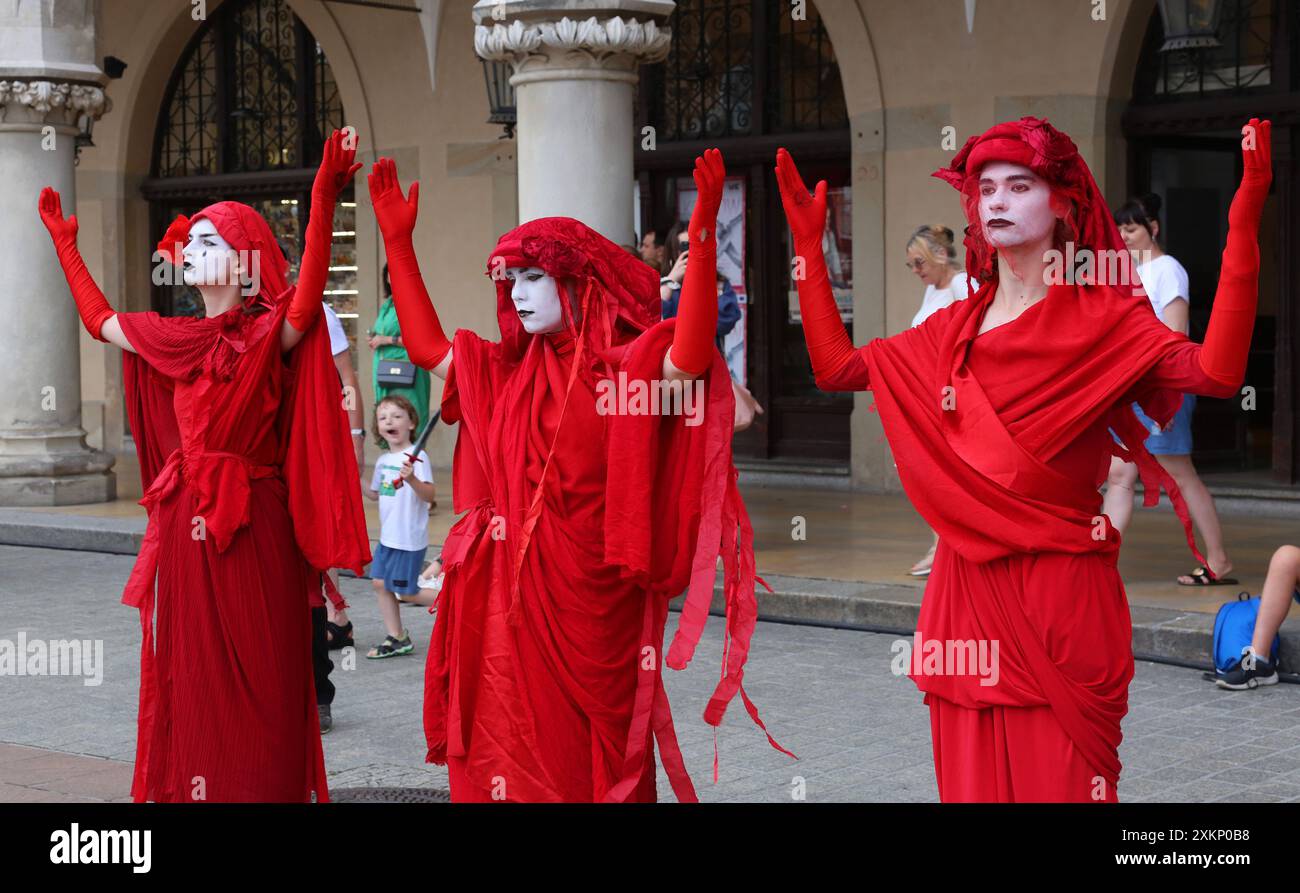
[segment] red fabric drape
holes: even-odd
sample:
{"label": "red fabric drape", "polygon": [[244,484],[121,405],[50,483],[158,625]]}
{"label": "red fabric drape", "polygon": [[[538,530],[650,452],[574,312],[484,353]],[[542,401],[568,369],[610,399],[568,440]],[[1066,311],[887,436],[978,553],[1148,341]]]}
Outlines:
{"label": "red fabric drape", "polygon": [[289,294],[261,294],[213,319],[164,318],[155,313],[118,313],[124,333],[137,352],[123,354],[127,407],[138,452],[149,520],[144,542],[122,600],[141,610],[143,644],[139,722],[133,799],[171,801],[286,800],[328,799],[311,676],[309,603],[320,603],[320,572],[329,567],[360,569],[370,560],[355,465],[323,321],[318,321],[286,358],[278,346]]}
{"label": "red fabric drape", "polygon": [[656,799],[653,737],[679,800],[696,799],[677,746],[662,676],[666,603],[690,584],[689,619],[684,615],[669,665],[685,666],[712,596],[718,554],[727,568],[729,663],[705,718],[716,725],[740,684],[756,611],[751,535],[730,459],[731,387],[720,356],[701,382],[705,397],[695,426],[679,416],[603,414],[596,409],[599,380],[659,381],[675,323],[651,325],[658,298],[654,272],[576,221],[552,218],[525,225],[503,237],[492,257],[497,267],[538,265],[560,279],[568,299],[566,332],[534,337],[522,331],[503,280],[498,279],[498,313],[504,340],[491,344],[464,330],[456,333],[443,400],[443,419],[461,423],[454,468],[455,510],[468,512],[453,527],[442,550],[446,573],[426,669],[425,723],[429,761],[449,763],[454,800],[620,801]]}

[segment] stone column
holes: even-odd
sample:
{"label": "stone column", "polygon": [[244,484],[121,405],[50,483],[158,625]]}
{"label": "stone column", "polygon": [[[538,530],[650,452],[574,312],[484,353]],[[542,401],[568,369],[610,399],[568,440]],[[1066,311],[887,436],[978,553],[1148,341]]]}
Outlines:
{"label": "stone column", "polygon": [[476,53],[484,59],[509,61],[515,70],[511,82],[516,92],[520,221],[549,216],[574,216],[617,243],[631,243],[634,238],[633,201],[633,154],[639,135],[634,132],[633,103],[640,64],[661,61],[668,54],[671,36],[664,24],[676,5],[668,0],[480,0],[474,7]]}
{"label": "stone column", "polygon": [[52,505],[109,501],[116,497],[112,455],[87,447],[81,421],[79,318],[51,242],[36,210],[39,193],[46,184],[60,191],[66,216],[76,212],[74,168],[79,121],[95,120],[110,108],[102,87],[107,79],[95,63],[94,3],[90,0],[42,0],[38,2],[0,3],[0,209],[0,431],[0,505]]}

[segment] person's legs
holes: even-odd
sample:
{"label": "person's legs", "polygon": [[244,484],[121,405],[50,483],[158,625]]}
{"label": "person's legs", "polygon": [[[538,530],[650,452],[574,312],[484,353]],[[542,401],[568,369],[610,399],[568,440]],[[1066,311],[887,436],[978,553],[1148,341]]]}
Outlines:
{"label": "person's legs", "polygon": [[375,589],[380,611],[386,632],[395,638],[402,638],[403,630],[400,617],[400,606],[396,595],[386,588],[386,581],[382,579],[372,579],[372,584]]}
{"label": "person's legs", "polygon": [[312,627],[312,654],[317,705],[331,705],[335,695],[335,687],[329,679],[329,675],[333,668],[333,664],[330,658],[326,632],[327,612],[324,607],[315,607],[311,609]]}
{"label": "person's legs", "polygon": [[1293,595],[1300,580],[1300,548],[1293,545],[1285,545],[1278,548],[1273,555],[1261,595],[1261,603],[1252,641],[1252,648],[1257,655],[1268,657],[1275,637],[1290,608]]}
{"label": "person's legs", "polygon": [[[1189,455],[1158,455],[1157,459],[1174,479],[1185,500],[1194,525],[1205,546],[1205,556],[1211,572],[1218,578],[1232,572],[1233,566],[1225,551],[1220,521],[1211,495],[1199,477]],[[1187,575],[1179,577],[1179,583],[1190,585],[1198,582]]]}
{"label": "person's legs", "polygon": [[939,539],[937,532],[931,530],[932,536],[932,543],[927,553],[910,568],[909,573],[913,575],[922,575],[929,572],[932,567]]}
{"label": "person's legs", "polygon": [[1139,475],[1136,463],[1126,462],[1112,455],[1107,487],[1103,499],[1103,511],[1110,519],[1112,526],[1122,534],[1130,521],[1133,513],[1134,487]]}
{"label": "person's legs", "polygon": [[403,594],[395,596],[399,601],[405,604],[413,604],[428,607],[434,604],[438,595],[436,591],[422,588],[419,592],[411,594]]}

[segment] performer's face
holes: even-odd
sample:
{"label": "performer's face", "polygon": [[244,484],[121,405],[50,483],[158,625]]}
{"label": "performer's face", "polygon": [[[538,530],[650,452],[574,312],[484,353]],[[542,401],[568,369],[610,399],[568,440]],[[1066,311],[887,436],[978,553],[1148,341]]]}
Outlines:
{"label": "performer's face", "polygon": [[237,253],[227,241],[218,233],[214,224],[205,218],[197,221],[191,226],[188,242],[183,249],[183,282],[190,286],[223,285],[238,282]]}
{"label": "performer's face", "polygon": [[506,276],[512,281],[511,296],[526,333],[543,334],[560,331],[563,327],[563,318],[557,281],[540,268],[534,267],[524,268],[512,267],[506,269]]}
{"label": "performer's face", "polygon": [[980,171],[980,222],[987,242],[996,250],[1034,245],[1052,238],[1058,216],[1050,186],[1027,167],[1007,162],[990,162]]}

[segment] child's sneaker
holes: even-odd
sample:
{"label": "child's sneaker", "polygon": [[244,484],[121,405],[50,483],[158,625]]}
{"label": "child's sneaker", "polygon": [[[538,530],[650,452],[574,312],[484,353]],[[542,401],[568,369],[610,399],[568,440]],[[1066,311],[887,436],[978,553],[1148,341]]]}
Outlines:
{"label": "child's sneaker", "polygon": [[373,647],[366,655],[368,659],[379,659],[408,654],[415,650],[408,631],[404,630],[402,639],[398,639],[390,635],[381,643]]}
{"label": "child's sneaker", "polygon": [[1259,686],[1276,684],[1279,680],[1275,664],[1264,657],[1254,654],[1248,646],[1243,649],[1243,654],[1237,665],[1215,681],[1220,688],[1232,690],[1245,690],[1255,688]]}

